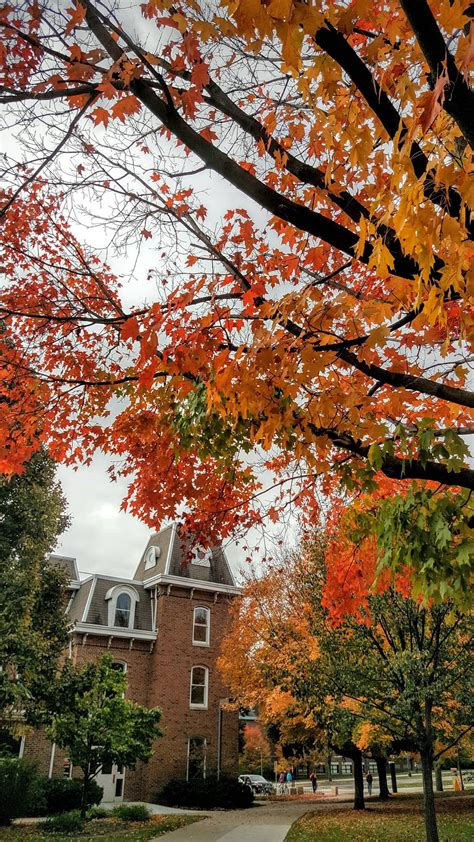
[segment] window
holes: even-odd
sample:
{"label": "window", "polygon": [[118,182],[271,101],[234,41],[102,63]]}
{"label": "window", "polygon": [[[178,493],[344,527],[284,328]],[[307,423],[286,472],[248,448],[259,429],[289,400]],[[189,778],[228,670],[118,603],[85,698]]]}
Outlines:
{"label": "window", "polygon": [[187,781],[206,777],[206,739],[201,737],[193,737],[188,740],[187,769]]}
{"label": "window", "polygon": [[190,707],[195,708],[207,708],[208,700],[208,669],[203,666],[194,666],[191,671],[190,703]]}
{"label": "window", "polygon": [[135,619],[136,605],[139,601],[139,595],[135,588],[128,586],[120,585],[112,588],[106,593],[106,598],[109,602],[108,615],[108,626],[117,628],[132,629],[136,626],[134,623]]}
{"label": "window", "polygon": [[210,631],[210,613],[209,609],[201,607],[194,608],[193,629],[193,644],[198,645],[207,646],[209,645]]}
{"label": "window", "polygon": [[155,566],[158,558],[159,558],[161,552],[160,548],[156,546],[151,546],[147,551],[145,557],[145,562],[144,569],[147,570]]}
{"label": "window", "polygon": [[127,628],[130,626],[131,604],[131,598],[129,594],[125,593],[121,593],[117,598],[116,605],[114,622],[114,626]]}

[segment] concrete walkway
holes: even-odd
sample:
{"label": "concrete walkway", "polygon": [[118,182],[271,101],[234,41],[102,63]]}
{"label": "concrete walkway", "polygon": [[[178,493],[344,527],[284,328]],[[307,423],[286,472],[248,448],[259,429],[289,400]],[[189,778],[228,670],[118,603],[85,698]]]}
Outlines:
{"label": "concrete walkway", "polygon": [[308,803],[285,803],[269,802],[255,805],[247,810],[242,810],[215,812],[207,815],[206,819],[168,834],[171,842],[225,842],[283,842],[290,828],[295,820],[312,809]]}

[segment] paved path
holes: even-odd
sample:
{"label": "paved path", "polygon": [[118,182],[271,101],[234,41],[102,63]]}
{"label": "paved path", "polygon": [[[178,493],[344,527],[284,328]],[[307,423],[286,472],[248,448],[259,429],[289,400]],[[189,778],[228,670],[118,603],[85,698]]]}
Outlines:
{"label": "paved path", "polygon": [[292,824],[298,817],[311,810],[311,806],[307,803],[284,803],[270,802],[266,804],[257,805],[247,810],[243,810],[215,812],[202,821],[168,834],[170,842],[263,842],[283,842]]}

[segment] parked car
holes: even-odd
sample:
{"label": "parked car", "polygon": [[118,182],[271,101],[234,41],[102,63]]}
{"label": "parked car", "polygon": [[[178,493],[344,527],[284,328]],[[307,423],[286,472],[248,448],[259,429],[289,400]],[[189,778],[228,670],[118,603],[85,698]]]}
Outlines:
{"label": "parked car", "polygon": [[273,784],[260,775],[254,774],[247,775],[239,775],[239,781],[243,784],[250,787],[255,795],[260,794],[272,794],[274,790]]}

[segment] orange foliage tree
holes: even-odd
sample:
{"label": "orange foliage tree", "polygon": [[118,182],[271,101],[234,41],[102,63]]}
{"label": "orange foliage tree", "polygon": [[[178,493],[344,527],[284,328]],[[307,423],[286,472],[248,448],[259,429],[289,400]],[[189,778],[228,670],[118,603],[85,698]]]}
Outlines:
{"label": "orange foliage tree", "polygon": [[14,144],[2,162],[2,259],[0,471],[19,470],[30,452],[46,441],[56,459],[71,463],[88,460],[100,448],[131,481],[128,501],[132,511],[153,525],[187,507],[189,522],[212,540],[262,520],[262,462],[277,486],[276,503],[266,507],[273,520],[288,501],[299,503],[311,518],[318,507],[315,489],[333,490],[335,477],[349,486],[373,486],[379,474],[474,488],[464,436],[472,430],[473,395],[467,381],[472,351],[472,182],[469,171],[474,109],[467,71],[473,56],[473,30],[464,0],[368,1],[238,0],[211,4],[197,0],[152,0],[127,10],[110,0],[71,0],[70,8],[30,1],[1,9],[0,100],[3,125]]}
{"label": "orange foliage tree", "polygon": [[242,772],[259,772],[263,775],[263,769],[267,766],[271,759],[271,747],[268,739],[264,731],[259,723],[245,723],[243,731]]}
{"label": "orange foliage tree", "polygon": [[472,734],[471,668],[472,623],[468,617],[454,610],[451,603],[427,608],[403,595],[403,586],[394,576],[381,595],[369,594],[361,610],[358,603],[356,614],[346,607],[344,618],[331,616],[324,606],[327,582],[322,541],[316,536],[304,542],[301,552],[288,559],[284,567],[271,569],[260,580],[250,581],[237,608],[234,622],[219,663],[234,694],[246,704],[258,705],[265,722],[284,723],[296,719],[307,724],[321,744],[353,759],[356,785],[355,808],[363,808],[362,751],[377,760],[383,793],[386,757],[405,751],[420,754],[423,772],[426,835],[429,842],[438,842],[432,779],[433,764]]}

